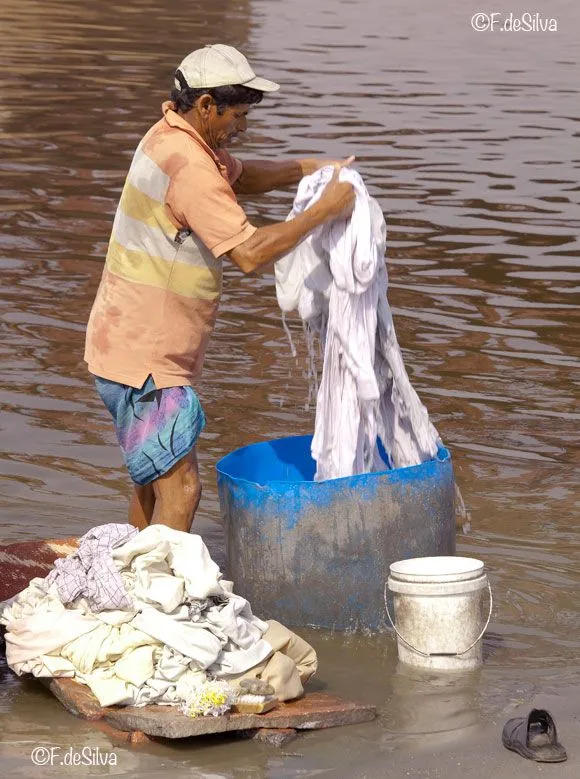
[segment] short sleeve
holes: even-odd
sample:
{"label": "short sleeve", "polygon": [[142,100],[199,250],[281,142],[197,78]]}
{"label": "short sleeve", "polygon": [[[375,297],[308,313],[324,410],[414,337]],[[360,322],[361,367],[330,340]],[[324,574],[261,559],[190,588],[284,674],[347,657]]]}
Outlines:
{"label": "short sleeve", "polygon": [[[179,223],[187,226],[202,240],[215,257],[225,254],[248,239],[257,229],[249,223],[245,213],[239,204],[230,184],[220,172],[215,162],[206,155],[199,158],[195,155],[188,155],[185,164],[179,165],[172,176],[166,197],[169,208]],[[228,154],[229,161],[222,158],[227,171],[230,164],[233,175],[240,162]]]}

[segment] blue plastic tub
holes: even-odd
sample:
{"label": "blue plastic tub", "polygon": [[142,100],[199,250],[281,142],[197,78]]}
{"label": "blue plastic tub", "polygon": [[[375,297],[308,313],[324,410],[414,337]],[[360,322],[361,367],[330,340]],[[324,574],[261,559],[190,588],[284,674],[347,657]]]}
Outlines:
{"label": "blue plastic tub", "polygon": [[455,554],[454,477],[449,451],[441,447],[435,460],[411,467],[319,482],[313,481],[316,466],[310,455],[311,435],[256,443],[232,452],[217,462],[218,488],[226,538],[227,574],[235,583],[235,590],[250,600],[255,613],[262,618],[274,618],[289,625],[347,629],[383,629],[385,625],[383,594],[390,563],[404,558]]}

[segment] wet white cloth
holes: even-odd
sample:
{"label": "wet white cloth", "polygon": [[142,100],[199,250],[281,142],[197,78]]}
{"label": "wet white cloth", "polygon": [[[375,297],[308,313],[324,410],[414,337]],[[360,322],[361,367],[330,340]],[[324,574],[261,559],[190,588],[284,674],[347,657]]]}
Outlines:
{"label": "wet white cloth", "polygon": [[[324,363],[317,398],[315,429],[312,444],[312,455],[317,464],[316,480],[341,477],[377,470],[415,465],[434,457],[441,441],[408,377],[397,340],[387,297],[388,280],[385,261],[386,225],[379,205],[369,194],[360,175],[352,169],[341,169],[340,178],[353,184],[356,198],[352,216],[320,226],[293,250],[275,264],[277,299],[283,312],[297,309],[305,324],[318,334],[324,346]],[[289,219],[309,208],[320,196],[334,172],[333,167],[326,167],[301,180]],[[379,453],[377,438],[381,438],[388,460],[386,465]]]}
{"label": "wet white cloth", "polygon": [[129,608],[132,604],[111,557],[111,551],[138,533],[137,529],[127,524],[109,523],[92,529],[80,538],[78,550],[74,554],[56,561],[55,566],[47,578],[49,584],[55,582],[57,586],[60,600],[65,604],[71,602],[81,595],[86,596],[89,603],[94,610]]}
{"label": "wet white cloth", "polygon": [[[224,580],[201,538],[160,525],[152,525],[113,551],[111,559],[133,606],[128,609],[93,611],[87,597],[80,597],[66,606],[60,601],[57,581],[37,578],[2,610],[0,623],[6,626],[6,655],[9,666],[18,674],[31,673],[38,677],[72,676],[88,685],[103,707],[114,704],[179,703],[190,695],[193,688],[212,676],[240,675],[259,665],[275,654],[272,644],[262,638],[269,624],[255,617],[248,602],[234,593],[232,583]],[[195,619],[190,618],[191,602],[199,606],[204,600],[206,608],[194,609]],[[282,688],[279,693],[288,698],[288,691]]]}
{"label": "wet white cloth", "polygon": [[[48,578],[33,578],[28,587],[3,609],[0,621],[7,629],[5,636],[7,662],[17,674],[31,673],[37,676],[51,676],[51,671],[44,672],[44,656],[58,652],[62,646],[96,629],[100,623],[93,615],[85,615],[81,609],[69,609],[60,600],[56,584],[48,585]],[[63,667],[73,675],[74,669],[67,660]]]}
{"label": "wet white cloth", "polygon": [[178,531],[161,524],[154,524],[139,533],[112,553],[113,561],[119,570],[128,571],[134,576],[133,593],[138,602],[151,605],[167,613],[172,611],[185,599],[200,599],[224,593],[221,574],[218,566],[211,558],[201,536]]}

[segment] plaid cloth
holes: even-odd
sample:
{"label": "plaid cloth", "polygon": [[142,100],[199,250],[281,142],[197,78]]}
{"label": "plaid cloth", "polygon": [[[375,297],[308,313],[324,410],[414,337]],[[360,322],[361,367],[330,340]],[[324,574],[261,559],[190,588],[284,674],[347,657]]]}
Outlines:
{"label": "plaid cloth", "polygon": [[123,582],[111,556],[111,551],[125,543],[138,532],[132,525],[111,523],[93,528],[80,538],[78,551],[68,557],[56,560],[55,566],[46,579],[48,584],[56,583],[59,598],[64,605],[84,595],[91,609],[97,612],[105,610],[128,609],[132,608],[132,600],[126,591]]}

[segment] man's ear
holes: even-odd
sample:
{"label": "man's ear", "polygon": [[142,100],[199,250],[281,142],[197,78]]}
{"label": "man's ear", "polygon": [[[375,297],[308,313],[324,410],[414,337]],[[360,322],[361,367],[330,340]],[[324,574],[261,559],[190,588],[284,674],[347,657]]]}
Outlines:
{"label": "man's ear", "polygon": [[199,97],[196,104],[199,111],[202,115],[206,115],[210,113],[211,107],[214,103],[213,98],[208,94],[204,94]]}

